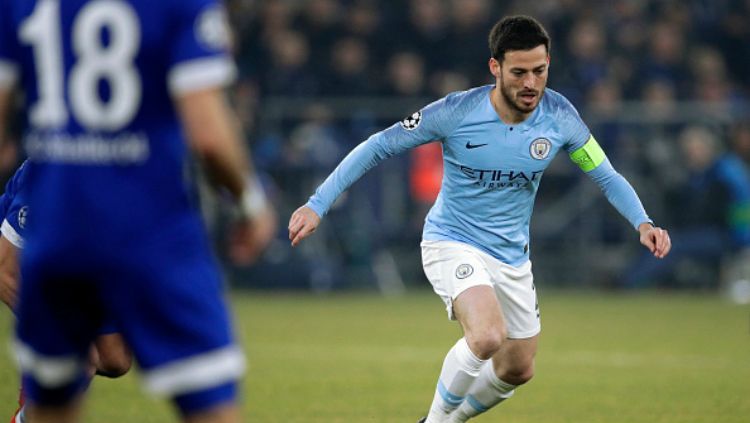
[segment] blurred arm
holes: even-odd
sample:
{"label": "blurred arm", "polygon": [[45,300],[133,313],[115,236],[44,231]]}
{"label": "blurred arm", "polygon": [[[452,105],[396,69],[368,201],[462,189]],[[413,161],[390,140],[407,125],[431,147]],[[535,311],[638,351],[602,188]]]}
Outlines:
{"label": "blurred arm", "polygon": [[9,109],[12,96],[12,87],[4,87],[0,86],[0,143],[4,142],[8,125],[7,119]]}
{"label": "blurred arm", "polygon": [[183,94],[176,101],[178,113],[184,126],[191,147],[201,159],[213,181],[227,189],[238,202],[241,198],[251,173],[247,152],[242,143],[238,126],[223,94],[219,88],[213,88]]}
{"label": "blurred arm", "polygon": [[264,193],[249,159],[249,153],[244,145],[239,125],[220,88],[211,88],[182,94],[176,99],[177,109],[186,132],[191,148],[196,152],[207,171],[212,182],[227,189],[232,195],[239,206],[240,218],[233,229],[230,238],[229,255],[235,263],[245,265],[253,263],[273,238],[277,225],[275,212],[267,201]]}
{"label": "blurred arm", "polygon": [[17,302],[17,297],[19,276],[18,253],[18,249],[4,237],[0,237],[0,299],[13,310]]}

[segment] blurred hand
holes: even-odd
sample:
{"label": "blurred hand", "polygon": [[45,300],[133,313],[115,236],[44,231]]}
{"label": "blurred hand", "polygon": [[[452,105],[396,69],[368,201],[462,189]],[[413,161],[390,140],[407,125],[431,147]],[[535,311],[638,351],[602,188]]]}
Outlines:
{"label": "blurred hand", "polygon": [[8,306],[11,310],[15,310],[15,307],[17,303],[18,293],[18,284],[16,278],[8,277],[4,274],[0,276],[0,300]]}
{"label": "blurred hand", "polygon": [[263,211],[252,218],[247,218],[241,219],[234,223],[231,229],[229,240],[229,257],[233,264],[243,266],[251,265],[257,260],[265,249],[273,239],[276,233],[278,223],[275,210],[268,204]]}
{"label": "blurred hand", "polygon": [[648,223],[639,224],[640,241],[654,256],[661,259],[665,257],[671,249],[671,240],[666,230],[652,225]]}
{"label": "blurred hand", "polygon": [[302,206],[293,213],[290,219],[288,227],[289,231],[289,238],[293,247],[299,244],[301,240],[307,237],[315,231],[320,223],[320,218],[313,210],[306,206]]}

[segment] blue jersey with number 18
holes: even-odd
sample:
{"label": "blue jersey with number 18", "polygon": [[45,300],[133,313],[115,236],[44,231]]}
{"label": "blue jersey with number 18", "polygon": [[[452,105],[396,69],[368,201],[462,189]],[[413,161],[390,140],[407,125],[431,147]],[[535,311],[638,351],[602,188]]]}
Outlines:
{"label": "blue jersey with number 18", "polygon": [[66,0],[0,0],[0,88],[19,84],[25,93],[28,127],[22,138],[29,158],[30,202],[35,213],[34,223],[29,229],[31,242],[58,244],[74,238],[78,247],[88,244],[94,248],[129,245],[171,230],[179,231],[199,224],[185,170],[187,149],[172,99],[189,92],[225,85],[234,77],[235,69],[227,51],[229,39],[224,11],[215,0]]}

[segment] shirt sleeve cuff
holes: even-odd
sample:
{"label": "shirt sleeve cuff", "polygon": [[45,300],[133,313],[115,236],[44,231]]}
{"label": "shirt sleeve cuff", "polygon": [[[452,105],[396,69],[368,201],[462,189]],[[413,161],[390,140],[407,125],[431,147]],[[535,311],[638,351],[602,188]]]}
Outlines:
{"label": "shirt sleeve cuff", "polygon": [[320,202],[316,201],[312,198],[304,205],[306,206],[315,212],[318,216],[318,217],[323,218],[327,212],[328,211]]}
{"label": "shirt sleeve cuff", "polygon": [[0,227],[0,231],[5,238],[12,244],[16,247],[22,249],[24,244],[24,240],[16,230],[12,227],[8,221],[4,219]]}
{"label": "shirt sleeve cuff", "polygon": [[237,71],[232,61],[228,57],[221,56],[217,57],[204,58],[187,61],[175,65],[170,71],[168,75],[168,82],[170,91],[173,96],[179,96],[190,92],[217,87],[223,87],[230,84],[235,80]]}

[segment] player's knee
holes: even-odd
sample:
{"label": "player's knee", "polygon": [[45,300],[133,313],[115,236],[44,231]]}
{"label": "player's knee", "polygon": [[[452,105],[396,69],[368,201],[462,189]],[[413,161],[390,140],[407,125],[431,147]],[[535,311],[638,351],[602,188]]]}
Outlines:
{"label": "player's knee", "polygon": [[102,355],[100,358],[100,362],[97,368],[97,374],[101,376],[112,378],[117,378],[126,374],[132,366],[132,358],[130,354],[125,353],[119,354]]}
{"label": "player's knee", "polygon": [[467,335],[467,342],[472,352],[479,358],[485,360],[493,356],[500,348],[506,337],[505,329],[490,329],[481,331],[477,333]]}
{"label": "player's knee", "polygon": [[533,378],[534,374],[534,366],[532,361],[531,363],[513,366],[508,369],[501,375],[501,379],[506,382],[517,386],[522,385],[528,382]]}

